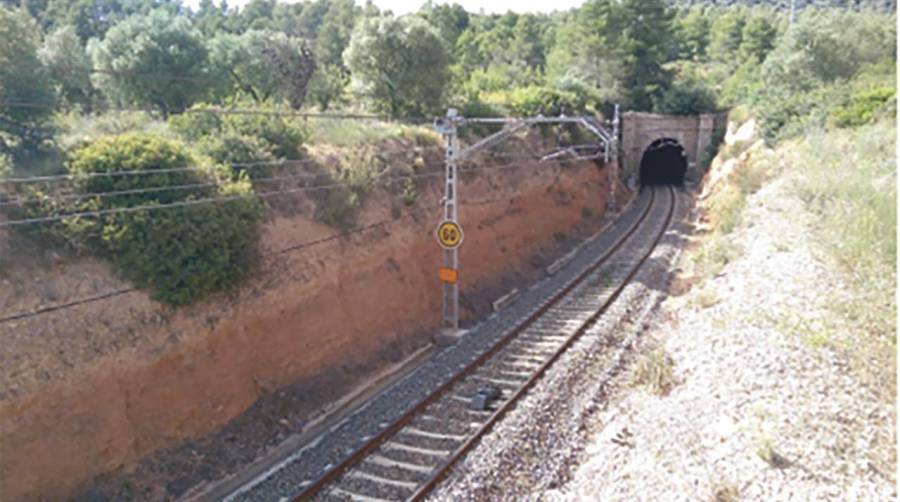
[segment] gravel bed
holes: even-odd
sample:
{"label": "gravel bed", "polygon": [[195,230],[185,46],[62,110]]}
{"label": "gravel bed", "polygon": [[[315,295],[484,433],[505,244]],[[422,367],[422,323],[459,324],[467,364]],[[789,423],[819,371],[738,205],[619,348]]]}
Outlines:
{"label": "gravel bed", "polygon": [[[731,243],[742,251],[717,274],[685,294],[667,300],[658,323],[647,331],[645,340],[671,360],[675,386],[663,397],[640,389],[624,390],[593,418],[584,457],[572,466],[572,480],[557,489],[534,495],[544,500],[733,500],[896,501],[896,400],[879,396],[865,378],[854,372],[843,346],[821,343],[830,323],[839,328],[830,334],[856,340],[871,333],[855,332],[847,314],[833,308],[834,295],[851,293],[841,272],[821,253],[814,229],[817,222],[790,186],[790,171],[784,177],[773,179],[748,199],[742,224],[730,234]],[[627,430],[630,446],[622,446],[613,440]]]}
{"label": "gravel bed", "polygon": [[586,418],[603,403],[604,390],[621,370],[623,361],[647,317],[663,296],[670,277],[670,265],[677,255],[685,230],[684,221],[689,210],[686,199],[681,198],[677,209],[673,226],[632,282],[593,327],[562,355],[529,392],[453,470],[448,479],[430,497],[434,500],[535,500],[539,491],[552,489],[565,482],[569,466],[582,452]]}
{"label": "gravel bed", "polygon": [[488,318],[471,329],[469,334],[453,345],[446,348],[405,378],[372,400],[368,404],[328,431],[322,439],[264,479],[246,490],[233,495],[230,500],[267,501],[293,496],[301,484],[316,478],[345,457],[347,451],[361,445],[361,437],[376,435],[382,423],[390,422],[410,408],[515,327],[517,323],[548,302],[549,291],[560,291],[575,278],[630,228],[647,203],[648,193],[643,193],[605,233],[583,247],[573,260],[555,275],[547,278],[523,292],[522,297],[510,307]]}
{"label": "gravel bed", "polygon": [[463,403],[460,403],[440,400],[427,409],[430,415],[445,417],[456,423],[462,424],[481,423],[490,416],[490,412],[474,412],[458,405]]}

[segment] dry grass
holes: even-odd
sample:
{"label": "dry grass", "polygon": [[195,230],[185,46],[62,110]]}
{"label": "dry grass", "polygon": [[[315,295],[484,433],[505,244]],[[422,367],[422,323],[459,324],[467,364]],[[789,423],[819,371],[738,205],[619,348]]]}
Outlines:
{"label": "dry grass", "polygon": [[721,233],[716,232],[704,237],[698,245],[685,256],[684,268],[688,274],[696,278],[698,285],[720,274],[727,263],[736,259],[741,253],[740,249]]}
{"label": "dry grass", "polygon": [[421,147],[440,145],[441,138],[428,127],[409,126],[391,122],[373,121],[343,120],[310,118],[307,122],[310,134],[309,142],[313,144],[324,144],[336,146],[352,146],[376,143],[390,139],[401,139],[412,140]]}
{"label": "dry grass", "polygon": [[660,396],[667,395],[675,385],[673,370],[673,360],[661,349],[657,349],[644,353],[639,356],[634,368],[632,383],[637,386],[644,386],[650,393]]}
{"label": "dry grass", "polygon": [[720,299],[715,290],[707,288],[698,289],[694,296],[694,304],[700,309],[707,309],[719,303]]}
{"label": "dry grass", "polygon": [[844,276],[851,290],[822,292],[829,295],[832,330],[817,330],[814,336],[803,337],[815,345],[828,345],[839,349],[850,357],[857,374],[868,384],[874,386],[888,399],[896,401],[896,274],[897,244],[895,122],[888,121],[855,129],[816,134],[784,146],[784,153],[793,169],[795,190],[807,207],[818,218],[814,233],[827,257]]}
{"label": "dry grass", "polygon": [[83,115],[75,112],[58,114],[54,120],[54,125],[60,130],[55,139],[63,150],[68,151],[82,143],[92,141],[100,136],[130,132],[145,132],[165,136],[171,136],[167,123],[145,112],[127,111],[108,111],[98,115]]}
{"label": "dry grass", "polygon": [[711,502],[736,502],[740,500],[740,492],[738,488],[734,483],[722,480],[721,480],[713,484]]}
{"label": "dry grass", "polygon": [[735,168],[728,178],[715,189],[702,203],[701,207],[705,220],[709,223],[707,232],[696,247],[685,255],[683,266],[689,274],[697,279],[697,286],[721,273],[725,265],[741,255],[741,249],[731,243],[729,235],[739,227],[743,221],[748,196],[758,191],[765,182],[772,177],[773,169],[773,160],[770,152],[756,148],[745,154],[740,156],[753,141],[742,142],[723,148],[719,156],[720,160],[741,156]]}

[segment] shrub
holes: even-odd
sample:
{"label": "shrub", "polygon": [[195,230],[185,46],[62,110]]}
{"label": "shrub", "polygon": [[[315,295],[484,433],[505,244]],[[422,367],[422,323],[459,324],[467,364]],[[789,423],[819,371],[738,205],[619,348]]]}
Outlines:
{"label": "shrub", "polygon": [[186,140],[191,141],[195,141],[212,134],[222,131],[222,119],[218,114],[202,111],[209,107],[205,105],[196,105],[184,113],[172,116],[168,119],[168,123],[171,130]]}
{"label": "shrub", "polygon": [[323,199],[319,203],[316,218],[323,223],[338,229],[347,230],[351,228],[356,222],[357,215],[362,203],[362,194],[353,187],[349,186],[338,186],[333,189],[326,190]]}
{"label": "shrub", "polygon": [[[464,103],[460,108],[460,113],[466,117],[494,118],[503,116],[503,113],[494,106],[478,99],[472,99]],[[498,131],[502,128],[502,125],[488,124],[471,124],[463,128],[461,132],[465,137],[476,136],[485,136]]]}
{"label": "shrub", "polygon": [[891,87],[880,87],[855,93],[848,104],[835,108],[829,116],[829,124],[838,127],[857,127],[871,122],[877,118],[881,112],[892,104],[896,108],[896,90]]}
{"label": "shrub", "polygon": [[[156,204],[170,204],[221,196],[247,196],[225,201],[172,207],[159,210],[110,213],[94,217],[65,219],[51,231],[68,239],[83,241],[111,259],[122,275],[142,288],[150,288],[154,299],[173,306],[185,305],[198,300],[213,292],[225,290],[237,284],[249,272],[257,254],[258,228],[261,206],[252,196],[251,187],[244,178],[236,182],[220,181],[221,172],[213,167],[199,170],[167,172],[161,170],[193,165],[194,161],[182,144],[150,135],[133,133],[104,137],[75,151],[67,167],[74,176],[76,193],[103,193],[113,191],[208,183],[208,187],[135,193],[83,200],[69,205],[46,203],[39,210],[47,214],[84,210],[98,210]],[[141,172],[147,174],[114,176],[89,176],[93,173],[111,173],[116,172]]]}
{"label": "shrub", "polygon": [[[179,144],[149,135],[133,133],[103,137],[75,151],[67,167],[68,171],[75,176],[76,191],[83,193],[101,193],[150,187],[160,187],[200,183],[202,178],[194,171],[156,172],[161,169],[168,169],[193,165],[193,160],[184,147]],[[185,192],[177,190],[163,190],[152,192],[120,195],[95,199],[91,202],[97,210],[152,203],[170,203],[185,199]],[[97,173],[121,173],[125,172],[144,172],[140,175],[90,176]],[[215,188],[199,188],[191,193],[202,196],[210,196]]]}
{"label": "shrub", "polygon": [[658,97],[654,97],[654,111],[658,113],[681,115],[691,115],[713,111],[717,108],[716,97],[709,87],[698,81],[676,81],[662,92]]}
{"label": "shrub", "polygon": [[[825,125],[834,103],[843,103],[867,72],[869,79],[887,77],[875,86],[892,86],[896,55],[895,44],[896,40],[895,17],[866,12],[842,12],[808,11],[791,27],[762,64],[761,79],[752,92],[753,103],[762,121],[762,129],[767,139],[783,139],[817,129]],[[859,111],[863,116],[868,105],[861,103]],[[853,111],[845,119],[853,122]]]}
{"label": "shrub", "polygon": [[[249,198],[232,201],[164,209],[153,214],[146,212],[115,215],[105,219],[102,231],[102,244],[124,276],[140,287],[151,288],[155,299],[174,306],[190,304],[214,292],[233,288],[249,272],[257,254],[257,222],[260,211],[255,199]],[[245,183],[220,192],[221,195],[250,193],[249,185]]]}
{"label": "shrub", "polygon": [[[304,128],[292,117],[266,114],[231,114],[225,116],[223,120],[223,128],[248,136],[256,136],[270,146],[272,153],[275,157],[293,159],[298,158],[302,151],[301,147],[306,135]],[[277,111],[272,107],[267,107],[262,110],[269,112]]]}
{"label": "shrub", "polygon": [[568,115],[573,115],[584,111],[587,104],[587,96],[580,96],[574,93],[541,86],[528,86],[518,88],[505,92],[488,93],[485,97],[485,101],[489,104],[504,108],[512,115],[525,117],[538,115],[551,116],[558,116],[564,112]]}
{"label": "shrub", "polygon": [[645,386],[652,393],[659,396],[666,396],[676,384],[673,371],[673,360],[661,349],[656,349],[647,353],[643,354],[639,357],[635,367],[632,379],[634,385],[638,385]]}
{"label": "shrub", "polygon": [[10,176],[12,172],[13,166],[11,157],[8,155],[0,153],[0,180]]}
{"label": "shrub", "polygon": [[199,152],[209,157],[217,163],[229,166],[234,180],[239,179],[242,173],[247,173],[252,180],[270,177],[273,171],[272,165],[264,164],[249,166],[240,165],[271,161],[275,159],[270,146],[258,137],[245,135],[230,130],[205,137],[199,141],[197,148]]}
{"label": "shrub", "polygon": [[[203,104],[192,107],[188,112],[169,118],[170,128],[187,141],[205,141],[209,150],[210,144],[222,146],[227,141],[217,136],[227,136],[230,142],[237,147],[237,151],[232,154],[225,150],[218,150],[214,148],[217,158],[224,162],[246,162],[276,158],[298,159],[302,152],[302,145],[307,135],[305,128],[295,118],[288,115],[279,115],[273,105],[255,105],[246,113],[234,113],[220,114],[213,110],[211,105]],[[246,157],[248,150],[257,149],[262,158],[251,159]],[[243,138],[240,142],[236,138]]]}
{"label": "shrub", "polygon": [[163,135],[167,133],[167,123],[154,118],[151,114],[141,111],[132,111],[110,110],[100,114],[84,114],[74,111],[59,113],[54,117],[54,126],[58,131],[55,137],[55,142],[63,151],[70,151],[85,143],[93,141],[102,136],[132,132],[156,133]]}
{"label": "shrub", "polygon": [[356,224],[358,214],[363,205],[367,192],[379,175],[385,167],[384,163],[377,158],[377,150],[371,147],[351,150],[347,153],[337,171],[325,184],[338,183],[343,184],[327,190],[312,192],[318,194],[316,219],[330,226],[341,229],[346,230]]}

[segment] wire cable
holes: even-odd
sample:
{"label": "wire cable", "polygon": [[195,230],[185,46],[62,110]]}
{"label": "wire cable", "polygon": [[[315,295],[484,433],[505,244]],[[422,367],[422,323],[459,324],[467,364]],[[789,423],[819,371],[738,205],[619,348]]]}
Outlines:
{"label": "wire cable", "polygon": [[[48,182],[98,178],[103,177],[114,177],[133,176],[185,172],[205,172],[211,167],[191,165],[158,169],[83,173],[79,174],[64,174],[0,179],[0,185],[9,184]],[[318,165],[323,162],[312,158],[304,158],[302,159],[288,159],[262,160],[232,163],[224,165],[233,169],[251,170],[266,167],[275,167],[295,165]],[[385,157],[392,158],[396,156],[412,153],[416,153],[414,149],[387,150],[377,153],[377,157]],[[316,176],[312,172],[311,177]]]}
{"label": "wire cable", "polygon": [[[264,110],[241,108],[200,107],[184,109],[177,113],[182,114],[246,115],[288,117],[310,119],[349,120],[366,120],[414,124],[418,125],[432,122],[433,118],[418,116],[406,116],[396,117],[355,113],[307,112],[292,110]],[[38,101],[20,100],[0,97],[0,107],[11,108],[38,109],[49,109],[54,110],[59,108],[58,103],[47,101]],[[115,111],[157,113],[161,110],[152,107],[122,106],[105,106],[104,111]]]}
{"label": "wire cable", "polygon": [[[226,196],[210,197],[167,203],[146,204],[142,205],[67,213],[55,215],[12,220],[0,221],[0,228],[59,221],[70,217],[99,216],[110,214],[128,213],[191,206],[202,204],[246,199],[254,197],[263,198],[286,194],[330,189],[351,184],[350,180],[328,184],[259,193],[238,194]],[[411,179],[439,176],[445,174],[439,170],[433,172],[393,177],[387,180],[377,180],[386,184]],[[460,169],[460,173],[485,170],[494,170],[517,167],[519,163],[511,163],[497,166]],[[599,155],[591,155],[566,159],[569,162],[597,159]],[[535,159],[531,162],[542,163]]]}
{"label": "wire cable", "polygon": [[[152,193],[171,190],[181,190],[208,187],[222,186],[218,180],[210,182],[176,185],[149,187],[113,191],[84,193],[85,194],[69,193],[45,197],[54,200],[86,199],[138,194]],[[321,172],[323,173],[302,173],[290,175],[249,179],[253,183],[258,183],[280,181],[315,179],[330,176],[331,173]],[[0,201],[0,207],[13,205],[28,202],[29,198],[19,198],[14,200]],[[405,179],[419,175],[403,175],[394,177],[386,177],[390,179]],[[353,184],[349,180],[333,184]],[[145,173],[162,172],[158,171],[141,171]],[[29,200],[39,200],[34,197]]]}
{"label": "wire cable", "polygon": [[[86,304],[104,300],[130,293],[141,291],[137,288],[131,287],[110,291],[102,294],[63,303],[20,312],[0,318],[0,324],[37,316]],[[289,246],[262,254],[262,257],[274,257],[319,245],[369,230],[410,217],[417,213],[410,212],[398,218],[387,219],[362,226],[326,237]],[[461,204],[472,205],[479,205],[491,203],[507,199],[504,197],[494,197],[471,201],[465,201]],[[420,208],[418,212],[424,212],[428,210],[440,208],[444,204],[435,204],[424,208]]]}

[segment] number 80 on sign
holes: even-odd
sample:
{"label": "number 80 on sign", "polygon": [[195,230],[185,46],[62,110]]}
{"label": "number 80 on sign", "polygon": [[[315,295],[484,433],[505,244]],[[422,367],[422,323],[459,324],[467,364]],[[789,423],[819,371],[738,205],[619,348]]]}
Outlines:
{"label": "number 80 on sign", "polygon": [[459,224],[451,220],[445,220],[438,225],[436,232],[437,239],[440,245],[445,249],[457,249],[463,240],[463,233]]}

